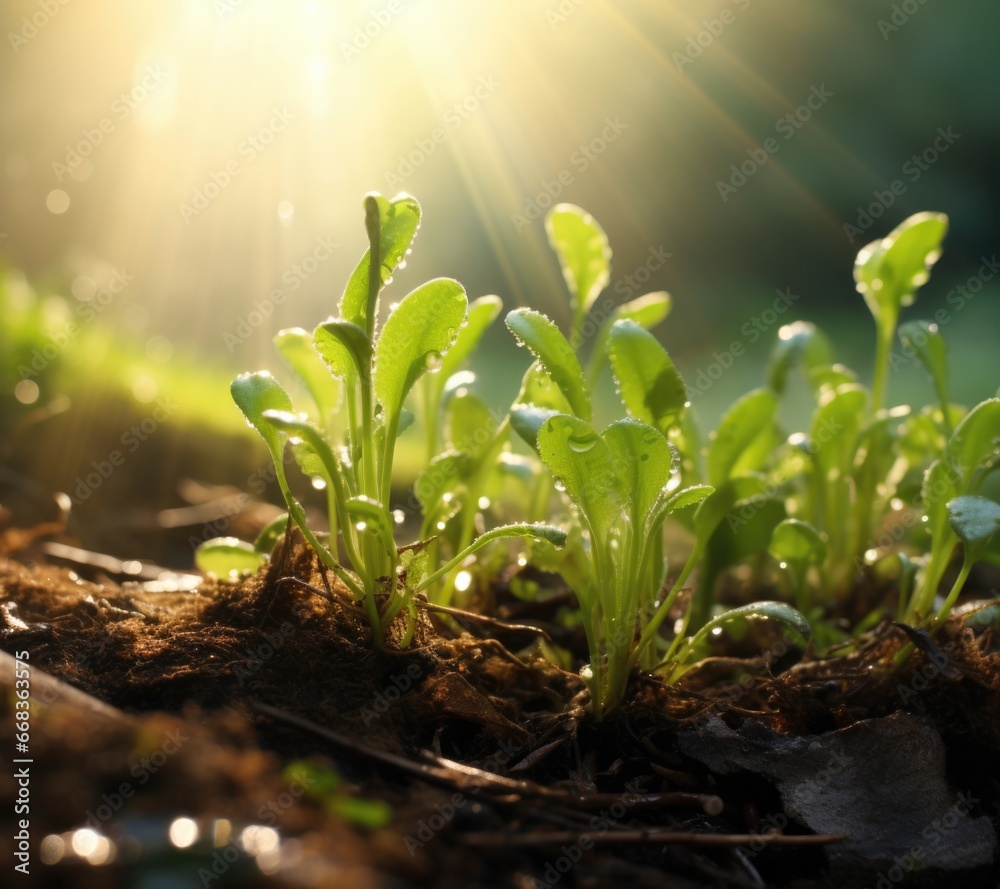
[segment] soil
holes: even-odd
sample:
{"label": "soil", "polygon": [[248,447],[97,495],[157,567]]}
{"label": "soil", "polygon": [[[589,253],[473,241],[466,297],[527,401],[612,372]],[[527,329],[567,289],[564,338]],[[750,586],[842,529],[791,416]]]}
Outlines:
{"label": "soil", "polygon": [[[571,649],[580,643],[552,620],[560,598],[556,580],[545,604],[527,604],[508,595],[502,582],[493,592],[501,622],[425,614],[410,650],[375,651],[363,612],[330,589],[309,549],[292,539],[259,574],[235,585],[204,581],[194,592],[164,592],[53,566],[30,550],[0,561],[0,635],[3,651],[30,663],[36,707],[31,714],[31,874],[39,886],[599,887],[608,885],[697,887],[935,885],[996,886],[1000,877],[994,839],[1000,820],[1000,639],[995,629],[971,629],[956,618],[932,638],[886,621],[841,657],[816,658],[772,636],[751,637],[720,651],[672,686],[636,675],[624,704],[598,725],[587,716],[584,684],[541,654],[543,631]],[[15,750],[13,691],[0,702],[0,750]],[[392,810],[388,824],[368,824],[371,807],[344,815],[344,798],[380,801]],[[0,857],[12,862],[18,815],[3,805]],[[830,743],[844,746],[851,769],[820,768]],[[0,771],[0,796],[9,801],[19,793],[11,767]],[[183,817],[198,826],[197,841],[177,840]],[[892,662],[907,645],[913,653],[896,669]],[[5,685],[13,686],[13,659],[7,659]]]}

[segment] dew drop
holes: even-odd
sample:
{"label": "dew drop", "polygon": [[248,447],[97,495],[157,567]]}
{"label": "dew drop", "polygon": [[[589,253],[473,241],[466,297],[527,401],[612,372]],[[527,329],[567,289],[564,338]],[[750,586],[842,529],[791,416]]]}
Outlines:
{"label": "dew drop", "polygon": [[597,437],[593,435],[577,435],[569,434],[567,441],[569,447],[574,451],[580,453],[584,453],[588,452],[596,445]]}
{"label": "dew drop", "polygon": [[427,353],[425,361],[428,372],[434,373],[440,370],[442,363],[442,357],[440,353],[436,351],[431,351]]}
{"label": "dew drop", "polygon": [[367,529],[367,523],[363,520],[356,523],[355,527],[357,531],[362,532]]}
{"label": "dew drop", "polygon": [[405,519],[405,515],[402,509],[397,509],[392,512],[393,521],[397,524],[402,524]]}

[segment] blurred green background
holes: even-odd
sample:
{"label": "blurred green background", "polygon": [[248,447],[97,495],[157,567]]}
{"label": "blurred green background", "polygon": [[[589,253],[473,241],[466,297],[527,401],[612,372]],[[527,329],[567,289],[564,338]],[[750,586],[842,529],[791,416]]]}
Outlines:
{"label": "blurred green background", "polygon": [[[472,297],[497,292],[508,309],[527,303],[566,323],[570,311],[540,216],[556,200],[581,204],[602,223],[614,249],[611,300],[664,288],[674,296],[674,311],[657,333],[691,383],[738,341],[747,350],[696,401],[707,427],[735,397],[758,383],[779,323],[810,318],[831,334],[841,359],[868,377],[873,337],[871,321],[850,277],[856,251],[919,209],[944,211],[952,220],[944,254],[907,318],[947,309],[954,400],[971,403],[995,393],[1000,377],[996,259],[1000,231],[995,4],[986,0],[845,0],[836,4],[750,0],[698,3],[628,0],[306,2],[302,0],[15,1],[0,8],[0,264],[8,271],[0,295],[0,502],[42,502],[54,490],[68,490],[119,449],[131,471],[113,474],[77,506],[80,538],[132,504],[176,505],[183,478],[240,486],[264,459],[247,435],[225,387],[237,371],[280,367],[270,339],[281,326],[311,327],[330,314],[365,245],[361,199],[368,190],[413,193],[425,210],[412,257],[387,297],[440,274],[460,279]],[[474,359],[482,390],[498,407],[510,403],[527,360],[499,323]],[[930,401],[929,385],[912,361],[890,379],[890,400]],[[776,324],[755,324],[781,292],[795,298]],[[143,420],[156,426],[133,452],[123,448],[123,435]]]}

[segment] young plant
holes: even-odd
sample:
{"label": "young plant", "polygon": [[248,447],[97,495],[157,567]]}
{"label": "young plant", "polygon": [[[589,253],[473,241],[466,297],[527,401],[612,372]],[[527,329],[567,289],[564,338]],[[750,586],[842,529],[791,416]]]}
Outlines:
{"label": "young plant", "polygon": [[[582,673],[591,690],[591,707],[597,719],[620,703],[632,667],[654,668],[665,656],[658,646],[658,631],[675,604],[706,543],[744,486],[734,482],[721,494],[708,484],[681,485],[681,458],[669,438],[683,442],[693,438],[682,422],[688,406],[686,385],[666,351],[642,325],[660,320],[667,312],[648,312],[632,304],[611,314],[610,324],[594,325],[602,338],[592,347],[605,352],[628,416],[597,432],[588,382],[577,354],[588,321],[587,313],[610,278],[610,250],[599,226],[579,208],[559,204],[548,217],[547,228],[571,294],[573,320],[569,340],[548,317],[527,308],[508,313],[506,324],[519,343],[535,356],[510,417],[512,426],[534,449],[565,496],[582,533],[572,535],[564,551],[549,563],[560,572],[577,596],[591,660]],[[664,588],[668,568],[663,552],[663,526],[668,517],[688,507],[697,507],[692,523],[695,537],[692,553],[668,590]],[[723,435],[710,456],[711,473],[728,476],[746,450],[746,443]],[[665,657],[671,671],[692,651],[683,646],[690,610]],[[787,618],[786,611],[765,605],[755,616]],[[602,363],[591,358],[590,367],[600,369]],[[800,628],[804,620],[795,612],[795,622]],[[649,302],[669,307],[666,299]]]}
{"label": "young plant", "polygon": [[[461,335],[468,311],[465,290],[455,280],[440,278],[422,284],[394,305],[380,331],[377,327],[379,295],[407,254],[420,223],[420,205],[404,194],[392,200],[371,193],[364,202],[369,248],[351,275],[339,305],[339,316],[319,324],[311,338],[301,330],[282,331],[276,339],[277,346],[312,396],[312,413],[296,413],[289,395],[267,371],[239,376],[230,387],[234,400],[269,448],[289,517],[316,552],[320,560],[365,609],[378,647],[398,615],[405,621],[399,644],[405,647],[413,637],[417,615],[415,599],[490,541],[521,536],[561,546],[567,536],[562,530],[543,524],[515,524],[496,527],[465,543],[442,567],[427,565],[427,541],[400,549],[393,533],[399,517],[390,507],[396,439],[413,418],[403,405],[420,377],[439,369],[457,342],[467,354],[482,332]],[[292,493],[285,470],[285,449],[289,446],[302,471],[327,492],[329,533],[323,536],[309,527],[303,507]],[[221,552],[221,545],[213,540],[203,548],[202,559]],[[337,536],[342,540],[350,568],[341,563]]]}

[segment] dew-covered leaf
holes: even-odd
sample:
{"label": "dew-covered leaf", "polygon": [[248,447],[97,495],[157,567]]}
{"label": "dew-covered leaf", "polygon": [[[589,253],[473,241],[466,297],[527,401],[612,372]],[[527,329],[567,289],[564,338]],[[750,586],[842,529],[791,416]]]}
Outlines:
{"label": "dew-covered leaf", "polygon": [[398,415],[406,396],[418,378],[425,372],[439,368],[442,357],[454,340],[466,314],[467,302],[465,291],[459,283],[451,279],[439,278],[430,281],[414,290],[399,302],[386,321],[375,347],[374,390],[379,402],[390,417]]}
{"label": "dew-covered leaf", "polygon": [[571,299],[571,305],[574,315],[574,331],[578,330],[585,316],[602,290],[606,287],[610,279],[611,250],[605,232],[591,215],[579,207],[564,202],[552,208],[547,215],[545,225],[551,247],[557,255]]}
{"label": "dew-covered leaf", "polygon": [[607,444],[589,423],[576,417],[565,415],[555,415],[546,420],[537,433],[538,449],[543,462],[552,474],[564,487],[567,495],[581,511],[601,545],[619,516],[622,505],[621,481],[617,478],[611,452]]}
{"label": "dew-covered leaf", "polygon": [[[374,234],[378,231],[379,273],[380,286],[387,283],[393,272],[405,258],[419,227],[421,212],[419,204],[413,197],[403,194],[390,200],[372,192],[363,199],[370,245],[375,243]],[[374,329],[368,326],[370,320],[377,316],[377,294],[372,295],[373,306],[369,304],[371,245],[351,275],[339,305],[340,318],[358,326],[370,336],[374,336]]]}
{"label": "dew-covered leaf", "polygon": [[529,349],[564,395],[574,414],[587,421],[592,418],[592,409],[582,369],[572,347],[554,322],[543,314],[530,309],[523,308],[514,310],[507,315],[505,322],[519,344]]}
{"label": "dew-covered leaf", "polygon": [[613,374],[623,403],[630,415],[664,432],[675,423],[683,412],[688,401],[686,385],[666,351],[652,334],[633,321],[624,320],[613,323],[608,340],[608,352]]}

